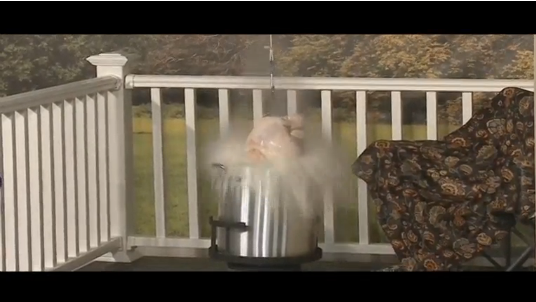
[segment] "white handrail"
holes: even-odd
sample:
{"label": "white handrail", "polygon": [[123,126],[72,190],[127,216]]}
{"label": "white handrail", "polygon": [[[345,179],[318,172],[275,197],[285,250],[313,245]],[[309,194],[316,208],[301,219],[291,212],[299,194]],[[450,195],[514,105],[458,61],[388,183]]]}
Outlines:
{"label": "white handrail", "polygon": [[30,108],[48,104],[61,100],[72,99],[79,97],[105,91],[115,91],[121,86],[121,79],[113,76],[107,76],[103,77],[95,78],[52,87],[28,92],[0,98],[0,112],[12,112],[18,110]]}
{"label": "white handrail", "polygon": [[[320,77],[275,77],[274,81],[276,89],[287,90],[348,90],[387,91],[400,91],[469,92],[476,91],[497,92],[506,87],[513,86],[533,91],[534,85],[532,80],[488,79],[447,79],[371,78]],[[130,89],[140,87],[149,88],[201,88],[224,89],[270,89],[270,77],[217,76],[190,76],[168,75],[130,75],[126,76],[125,83],[125,88]]]}
{"label": "white handrail", "polygon": [[117,96],[122,76],[105,76],[1,98],[0,99],[0,172],[4,181],[0,198],[2,205],[0,213],[0,271],[39,271],[55,269],[66,270],[74,269],[107,252],[116,253],[122,246],[121,236],[114,232],[113,225],[117,221],[112,210],[116,208],[114,195],[109,194],[117,187],[111,180],[117,178],[111,171],[110,161],[115,161],[114,144],[123,133],[117,134],[113,125],[117,119],[114,110],[121,101]]}

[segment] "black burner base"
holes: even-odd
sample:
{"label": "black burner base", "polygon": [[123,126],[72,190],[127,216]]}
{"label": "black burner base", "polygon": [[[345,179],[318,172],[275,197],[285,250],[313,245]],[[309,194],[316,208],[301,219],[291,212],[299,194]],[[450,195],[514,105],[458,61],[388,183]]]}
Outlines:
{"label": "black burner base", "polygon": [[274,266],[262,265],[248,265],[232,263],[227,264],[229,272],[230,271],[264,271],[262,272],[269,271],[301,271],[301,266],[299,265]]}
{"label": "black burner base", "polygon": [[216,245],[209,247],[209,257],[213,259],[223,261],[231,264],[235,266],[238,265],[243,268],[246,267],[252,268],[255,270],[270,268],[280,269],[285,268],[291,268],[295,269],[301,267],[302,264],[316,261],[322,258],[322,249],[317,247],[314,252],[306,255],[291,257],[245,257],[232,255],[219,251]]}
{"label": "black burner base", "polygon": [[225,228],[227,232],[231,229],[243,232],[248,230],[246,224],[242,222],[234,223],[215,220],[211,217],[209,221],[212,229],[211,240],[211,244],[208,250],[210,258],[226,262],[230,270],[239,271],[300,271],[302,263],[303,264],[316,261],[322,258],[322,249],[317,247],[308,254],[304,255],[288,257],[246,257],[234,255],[219,250],[216,243],[217,227]]}

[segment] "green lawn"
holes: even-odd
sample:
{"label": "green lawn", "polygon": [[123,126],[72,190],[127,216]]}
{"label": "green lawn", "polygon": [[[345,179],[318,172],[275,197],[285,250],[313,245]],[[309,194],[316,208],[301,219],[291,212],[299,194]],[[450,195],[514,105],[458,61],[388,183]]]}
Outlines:
{"label": "green lawn", "polygon": [[[167,235],[175,237],[188,237],[188,211],[186,169],[185,123],[183,119],[173,118],[166,118],[164,122],[164,158],[167,225]],[[151,118],[137,116],[134,120],[134,151],[135,171],[136,231],[137,235],[154,236],[155,232],[153,169],[152,131]],[[336,242],[354,242],[358,241],[357,216],[357,198],[336,208]],[[199,169],[198,186],[198,199],[201,225],[201,233],[203,237],[209,237],[208,216],[216,213],[216,203],[210,189],[210,183],[207,177]],[[342,145],[352,159],[356,157],[356,130],[355,123],[337,123],[333,125],[334,139]],[[202,151],[208,141],[218,137],[219,133],[219,121],[215,119],[197,121],[197,132],[198,162],[202,161]],[[368,142],[378,139],[391,139],[391,125],[380,124],[376,125],[368,124]],[[422,125],[404,125],[403,130],[403,139],[426,139],[426,127]],[[371,235],[372,242],[380,242],[382,239],[371,210]],[[440,127],[439,137],[453,130],[457,126],[447,125]],[[239,127],[251,127],[251,122],[242,121]],[[313,128],[320,134],[320,125],[318,121]],[[355,184],[353,189],[357,197],[357,189]],[[354,177],[348,169],[348,177]]]}

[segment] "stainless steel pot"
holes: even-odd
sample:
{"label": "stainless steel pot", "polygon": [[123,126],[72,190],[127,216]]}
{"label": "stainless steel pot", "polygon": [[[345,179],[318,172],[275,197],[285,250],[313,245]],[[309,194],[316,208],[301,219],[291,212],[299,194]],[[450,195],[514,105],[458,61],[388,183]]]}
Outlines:
{"label": "stainless steel pot", "polygon": [[299,207],[289,191],[285,189],[286,184],[282,182],[281,178],[274,169],[269,167],[247,166],[233,167],[231,172],[219,164],[220,173],[215,178],[214,185],[220,196],[218,221],[213,221],[213,225],[218,226],[215,240],[219,251],[231,256],[250,257],[298,257],[313,254],[317,249],[319,219],[314,210],[305,211]]}

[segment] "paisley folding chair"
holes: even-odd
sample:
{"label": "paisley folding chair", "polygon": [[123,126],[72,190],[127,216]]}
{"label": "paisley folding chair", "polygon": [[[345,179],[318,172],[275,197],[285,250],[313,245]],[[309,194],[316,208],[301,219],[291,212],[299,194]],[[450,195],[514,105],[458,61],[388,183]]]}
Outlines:
{"label": "paisley folding chair", "polygon": [[[504,265],[499,264],[495,259],[491,257],[488,253],[484,252],[482,256],[486,259],[496,268],[502,271],[508,271],[506,272],[522,270],[523,268],[523,264],[534,254],[535,248],[535,244],[534,233],[533,231],[531,238],[528,238],[516,228],[515,224],[515,220],[512,216],[510,220],[512,224],[511,230],[500,246],[502,250],[505,261]],[[526,247],[520,255],[516,258],[512,258],[512,235],[516,236],[523,241],[526,245]],[[535,225],[535,214],[530,219],[529,225],[534,232]]]}

